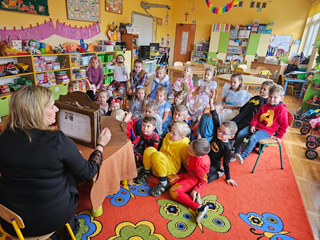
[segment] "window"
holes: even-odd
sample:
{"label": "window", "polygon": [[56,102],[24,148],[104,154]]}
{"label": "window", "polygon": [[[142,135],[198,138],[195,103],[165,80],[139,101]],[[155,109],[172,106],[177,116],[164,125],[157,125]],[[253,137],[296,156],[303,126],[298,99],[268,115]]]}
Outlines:
{"label": "window", "polygon": [[320,21],[320,13],[316,14],[312,17],[312,22],[308,32],[307,38],[305,44],[303,51],[303,52],[306,57],[310,56],[313,48],[313,45],[315,41],[318,32]]}

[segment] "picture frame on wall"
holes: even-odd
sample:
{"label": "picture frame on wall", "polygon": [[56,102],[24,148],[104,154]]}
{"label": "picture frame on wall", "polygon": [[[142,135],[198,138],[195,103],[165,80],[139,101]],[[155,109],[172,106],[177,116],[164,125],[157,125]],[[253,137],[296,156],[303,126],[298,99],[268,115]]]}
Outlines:
{"label": "picture frame on wall", "polygon": [[87,21],[96,22],[101,22],[101,1],[103,0],[66,0],[67,15],[68,19],[73,20]]}
{"label": "picture frame on wall", "polygon": [[105,0],[105,11],[113,13],[122,15],[123,13],[123,0]]}

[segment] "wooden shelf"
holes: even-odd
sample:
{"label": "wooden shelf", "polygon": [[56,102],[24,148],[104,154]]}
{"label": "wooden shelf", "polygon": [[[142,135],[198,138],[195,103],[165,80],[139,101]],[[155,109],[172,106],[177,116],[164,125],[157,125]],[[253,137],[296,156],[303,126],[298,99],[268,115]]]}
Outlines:
{"label": "wooden shelf", "polygon": [[112,73],[114,72],[110,72],[108,73],[104,73],[104,75],[114,74]]}
{"label": "wooden shelf", "polygon": [[0,99],[3,98],[4,98],[8,97],[12,95],[12,92],[7,92],[9,93],[1,93],[0,95]]}
{"label": "wooden shelf", "polygon": [[237,53],[227,52],[227,54],[241,55],[245,55],[245,53]]}
{"label": "wooden shelf", "polygon": [[33,74],[33,72],[28,72],[30,73],[24,73],[13,75],[9,75],[2,77],[0,77],[0,79],[10,78],[14,77],[18,77],[22,76],[29,75]]}
{"label": "wooden shelf", "polygon": [[89,77],[82,77],[80,78],[76,78],[72,80],[75,80],[88,79],[88,78]]}
{"label": "wooden shelf", "polygon": [[192,51],[195,52],[207,53],[209,52],[199,51]]}
{"label": "wooden shelf", "polygon": [[25,57],[29,57],[32,55],[11,55],[7,56],[1,56],[0,59],[11,58],[16,58]]}
{"label": "wooden shelf", "polygon": [[65,68],[63,69],[51,70],[45,71],[35,72],[36,74],[41,73],[53,72],[58,71],[62,71],[71,70],[69,68]]}
{"label": "wooden shelf", "polygon": [[228,38],[239,39],[248,39],[250,38],[240,37],[230,37]]}
{"label": "wooden shelf", "polygon": [[313,88],[311,89],[320,90],[320,88],[311,87]]}
{"label": "wooden shelf", "polygon": [[229,45],[227,46],[236,47],[243,47],[247,48],[247,46],[235,45]]}
{"label": "wooden shelf", "polygon": [[311,103],[310,103],[306,101],[304,102],[307,103],[307,104],[315,106],[319,106],[319,104]]}
{"label": "wooden shelf", "polygon": [[85,67],[89,65],[80,65],[78,66],[71,66],[71,68]]}

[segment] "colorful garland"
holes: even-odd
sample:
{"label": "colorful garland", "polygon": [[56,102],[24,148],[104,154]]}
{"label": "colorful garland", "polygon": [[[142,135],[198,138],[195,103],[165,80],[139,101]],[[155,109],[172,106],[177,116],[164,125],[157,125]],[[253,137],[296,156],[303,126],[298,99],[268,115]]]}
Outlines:
{"label": "colorful garland", "polygon": [[229,3],[222,7],[215,7],[211,4],[210,0],[205,0],[207,5],[211,12],[213,12],[215,14],[221,14],[229,11],[231,8],[239,3],[239,0],[231,0],[233,1]]}

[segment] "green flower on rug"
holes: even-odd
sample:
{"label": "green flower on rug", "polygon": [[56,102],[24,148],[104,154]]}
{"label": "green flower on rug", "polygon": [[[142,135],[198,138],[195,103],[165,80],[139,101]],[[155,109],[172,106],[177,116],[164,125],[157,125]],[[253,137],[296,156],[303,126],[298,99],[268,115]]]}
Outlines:
{"label": "green flower on rug", "polygon": [[[196,224],[196,214],[194,210],[188,209],[181,204],[170,200],[165,199],[161,199],[156,202],[160,205],[159,213],[162,217],[166,219],[170,220],[167,224],[167,228],[170,234],[176,238],[185,238],[190,236],[196,229],[198,225],[201,232],[204,232],[203,226],[215,232],[224,233],[229,231],[231,227],[231,224],[227,217],[221,215],[224,210],[223,206],[217,201],[217,197],[214,195],[208,195],[202,198],[202,202],[209,205],[209,210],[200,224]],[[201,237],[198,238],[201,239]]]}
{"label": "green flower on rug", "polygon": [[178,206],[179,205],[173,204],[167,204],[167,205],[164,209],[168,215],[172,215],[177,216],[181,210]]}
{"label": "green flower on rug", "polygon": [[129,222],[123,222],[117,225],[115,231],[116,235],[109,238],[106,240],[165,240],[165,238],[160,234],[155,233],[155,229],[154,224],[148,221],[141,221],[134,225],[133,223]]}
{"label": "green flower on rug", "polygon": [[260,217],[255,216],[251,215],[248,219],[251,223],[253,225],[255,225],[261,227],[264,223]]}

